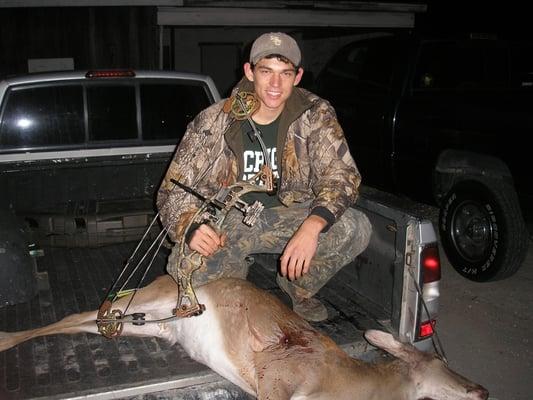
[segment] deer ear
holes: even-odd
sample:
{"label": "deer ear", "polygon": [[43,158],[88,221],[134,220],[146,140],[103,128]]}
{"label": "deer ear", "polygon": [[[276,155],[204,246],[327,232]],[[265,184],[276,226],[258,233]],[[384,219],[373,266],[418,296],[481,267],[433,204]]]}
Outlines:
{"label": "deer ear", "polygon": [[407,344],[404,344],[398,341],[389,333],[376,330],[367,330],[364,335],[367,340],[373,345],[386,351],[390,354],[406,362],[413,362],[419,359],[420,352],[415,348]]}
{"label": "deer ear", "polygon": [[367,330],[364,334],[366,340],[376,347],[378,347],[390,352],[389,349],[398,347],[401,343],[395,340],[392,334],[377,330]]}

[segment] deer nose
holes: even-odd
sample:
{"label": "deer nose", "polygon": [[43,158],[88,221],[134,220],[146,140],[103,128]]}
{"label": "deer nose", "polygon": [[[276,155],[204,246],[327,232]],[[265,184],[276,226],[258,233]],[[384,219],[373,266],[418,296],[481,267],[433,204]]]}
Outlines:
{"label": "deer nose", "polygon": [[468,392],[468,393],[472,395],[472,399],[478,400],[487,400],[489,395],[489,394],[488,390],[480,386],[478,387],[473,389]]}

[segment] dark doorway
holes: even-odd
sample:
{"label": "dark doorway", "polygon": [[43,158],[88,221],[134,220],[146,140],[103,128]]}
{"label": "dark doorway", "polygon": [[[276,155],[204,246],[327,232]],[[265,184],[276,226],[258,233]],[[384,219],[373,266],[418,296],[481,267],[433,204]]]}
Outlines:
{"label": "dark doorway", "polygon": [[227,97],[233,87],[242,76],[242,67],[240,64],[240,50],[242,47],[242,43],[200,43],[201,53],[201,72],[212,77],[222,97]]}

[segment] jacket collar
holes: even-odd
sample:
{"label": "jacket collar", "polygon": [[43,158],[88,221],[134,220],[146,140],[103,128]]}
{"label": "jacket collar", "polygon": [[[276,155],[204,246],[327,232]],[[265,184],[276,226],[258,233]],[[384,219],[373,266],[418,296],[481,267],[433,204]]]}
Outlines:
{"label": "jacket collar", "polygon": [[[292,121],[291,122],[298,118],[303,112],[312,106],[312,103],[305,94],[303,89],[295,87],[293,91],[285,104],[282,114],[286,114],[288,119]],[[232,96],[239,92],[254,92],[254,87],[253,83],[244,76],[235,87],[232,91]]]}
{"label": "jacket collar", "polygon": [[[288,128],[303,112],[312,107],[312,103],[306,94],[307,92],[303,89],[295,87],[290,96],[287,100],[284,108],[281,114],[278,130],[277,146],[278,154],[282,154],[286,140]],[[237,156],[242,154],[244,146],[242,141],[241,128],[242,124],[248,122],[237,120],[230,115],[231,121],[228,129],[225,134],[226,141],[236,156],[239,168],[239,173],[244,169],[242,156]],[[254,92],[254,84],[244,76],[232,91],[232,97],[239,92]],[[227,100],[225,101],[231,101],[231,98]]]}

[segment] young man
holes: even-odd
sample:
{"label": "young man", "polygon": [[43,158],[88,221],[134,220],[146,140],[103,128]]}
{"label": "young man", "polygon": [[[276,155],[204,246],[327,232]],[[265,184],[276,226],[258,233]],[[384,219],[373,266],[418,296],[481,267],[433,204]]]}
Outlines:
{"label": "young man", "polygon": [[[350,207],[356,200],[361,179],[334,111],[328,102],[297,86],[303,75],[300,50],[295,40],[284,33],[273,32],[260,35],[252,45],[249,61],[244,66],[244,77],[233,91],[231,98],[220,102],[201,112],[189,125],[159,190],[157,202],[163,224],[170,227],[169,234],[174,242],[185,240],[189,249],[206,257],[205,267],[193,273],[193,285],[197,286],[222,277],[246,278],[253,253],[281,253],[277,283],[291,298],[294,310],[308,321],[319,321],[327,318],[327,310],[319,300],[313,297],[339,269],[351,261],[367,247],[371,231],[370,223],[364,214]],[[261,133],[277,180],[276,192],[272,195],[257,193],[247,197],[261,200],[266,205],[257,222],[251,228],[242,222],[243,214],[235,209],[228,213],[221,234],[206,223],[185,231],[199,205],[200,200],[171,183],[177,180],[207,197],[212,196],[222,187],[247,179],[258,171],[265,158],[257,142],[250,139],[251,123],[231,112],[237,93],[251,92],[259,105],[251,118]],[[176,244],[166,267],[171,275],[175,272],[178,248]]]}

